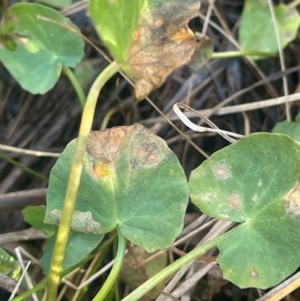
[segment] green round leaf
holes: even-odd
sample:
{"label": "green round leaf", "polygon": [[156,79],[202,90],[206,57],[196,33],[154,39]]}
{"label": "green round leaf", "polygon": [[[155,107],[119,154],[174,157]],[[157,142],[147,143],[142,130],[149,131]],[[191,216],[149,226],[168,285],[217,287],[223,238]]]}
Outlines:
{"label": "green round leaf", "polygon": [[59,77],[62,69],[62,65],[74,67],[79,63],[83,56],[84,43],[77,28],[66,18],[58,12],[54,10],[38,4],[20,3],[9,8],[4,15],[1,28],[1,39],[5,46],[11,45],[11,47],[6,47],[2,45],[0,48],[0,58],[5,66],[24,89],[34,94],[39,93],[43,94],[53,87]]}
{"label": "green round leaf", "polygon": [[[253,0],[246,0],[241,19],[241,22],[239,30],[239,39],[243,50],[248,50],[275,53],[279,50],[274,27],[274,24],[269,6],[267,1]],[[280,37],[280,47],[283,48],[289,43],[297,37],[300,21],[300,17],[296,8],[294,7],[289,7],[282,4],[275,7],[275,15]]]}
{"label": "green round leaf", "polygon": [[275,285],[296,270],[300,263],[300,188],[299,184],[300,172],[300,144],[284,135],[276,134],[259,133],[248,136],[214,154],[191,174],[189,184],[192,201],[205,213],[216,218],[234,221],[242,224],[226,234],[225,238],[218,244],[220,251],[218,261],[223,269],[224,277],[242,287],[254,287],[265,288]]}
{"label": "green round leaf", "polygon": [[[81,214],[84,221],[80,230],[78,226],[75,230],[90,234],[106,233],[117,227],[121,229],[122,234],[134,244],[142,247],[149,251],[166,248],[170,246],[182,228],[184,215],[188,200],[188,189],[184,172],[177,158],[164,141],[139,124],[131,126],[117,127],[107,130],[96,132],[90,134],[84,159],[84,164],[76,206],[76,220],[78,220],[77,215]],[[77,142],[75,139],[66,148],[51,171],[47,200],[47,211],[45,220],[50,223],[57,224],[59,220],[59,213],[63,206],[70,168]],[[75,223],[73,219],[72,225],[74,230]],[[84,219],[83,214],[90,217]]]}

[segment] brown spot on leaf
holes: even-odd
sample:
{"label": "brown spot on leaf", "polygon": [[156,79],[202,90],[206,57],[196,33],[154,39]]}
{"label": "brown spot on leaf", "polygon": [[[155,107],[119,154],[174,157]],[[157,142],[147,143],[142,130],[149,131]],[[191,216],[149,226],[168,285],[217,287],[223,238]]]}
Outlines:
{"label": "brown spot on leaf", "polygon": [[157,139],[157,138],[154,134],[144,127],[140,125],[134,125],[140,127],[131,134],[133,134],[132,141],[132,145],[131,147],[133,151],[132,153],[131,160],[133,169],[137,169],[142,165],[145,167],[153,167],[160,163],[162,159],[166,154],[165,153],[166,149],[166,145],[165,141],[161,139]]}
{"label": "brown spot on leaf", "polygon": [[157,162],[158,162],[159,158],[158,152],[156,151],[152,152],[151,151],[148,155],[147,160],[147,164],[153,164]]}
{"label": "brown spot on leaf", "polygon": [[121,126],[105,130],[92,132],[90,133],[87,145],[87,151],[92,157],[97,159],[103,162],[108,162],[112,161],[115,157],[121,146],[124,141],[124,137],[133,130],[133,126]]}
{"label": "brown spot on leaf", "polygon": [[162,18],[159,18],[155,20],[154,23],[154,24],[157,28],[163,25],[164,21]]}
{"label": "brown spot on leaf", "polygon": [[218,162],[218,163],[211,167],[211,170],[216,178],[222,180],[223,180],[227,179],[231,177],[231,172],[230,167],[224,159]]}
{"label": "brown spot on leaf", "polygon": [[200,1],[196,0],[186,0],[183,2],[159,2],[152,5],[144,10],[133,38],[133,42],[130,48],[127,61],[128,65],[125,69],[132,77],[136,81],[135,90],[136,98],[140,100],[144,98],[155,88],[159,87],[164,81],[167,76],[175,69],[189,61],[195,49],[196,41],[194,34],[187,26],[188,21],[197,16],[200,6]]}
{"label": "brown spot on leaf", "polygon": [[234,209],[239,210],[240,210],[241,206],[241,199],[239,195],[240,194],[234,193],[232,193],[228,196],[227,201]]}
{"label": "brown spot on leaf", "polygon": [[300,184],[298,181],[295,186],[290,191],[287,196],[285,200],[285,210],[287,214],[291,216],[291,217],[299,220],[300,222]]}
{"label": "brown spot on leaf", "polygon": [[151,165],[159,162],[160,158],[161,158],[157,144],[152,142],[153,141],[149,141],[142,143],[140,147],[138,148],[137,153],[137,157],[139,158],[139,162],[145,165]]}
{"label": "brown spot on leaf", "polygon": [[146,152],[146,150],[142,148],[141,148],[137,151],[137,155],[139,158],[143,158],[145,156]]}

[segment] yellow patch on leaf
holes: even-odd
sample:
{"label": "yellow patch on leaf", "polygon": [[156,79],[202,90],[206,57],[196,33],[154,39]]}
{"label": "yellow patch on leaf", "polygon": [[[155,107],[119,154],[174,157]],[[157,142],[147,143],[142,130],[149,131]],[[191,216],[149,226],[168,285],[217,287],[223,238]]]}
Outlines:
{"label": "yellow patch on leaf", "polygon": [[103,178],[110,175],[109,168],[109,161],[98,161],[100,162],[95,162],[93,166],[93,172],[95,176],[99,178]]}

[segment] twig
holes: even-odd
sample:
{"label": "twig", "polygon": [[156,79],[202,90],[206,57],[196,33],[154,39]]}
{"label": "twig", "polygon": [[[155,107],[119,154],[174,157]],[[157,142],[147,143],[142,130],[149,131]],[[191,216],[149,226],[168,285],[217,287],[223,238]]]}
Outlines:
{"label": "twig", "polygon": [[59,157],[60,155],[60,153],[56,153],[39,151],[31,150],[20,148],[15,147],[6,145],[0,144],[0,150],[5,151],[11,152],[18,153],[25,155],[30,155],[40,157]]}
{"label": "twig", "polygon": [[[220,129],[211,121],[202,114],[184,104],[178,103],[173,106],[174,111],[176,114],[186,126],[195,131],[200,132],[210,132],[217,133],[230,142],[233,143],[236,141],[228,136],[234,136],[232,137],[240,138],[244,136],[238,134],[226,131]],[[183,112],[181,112],[179,108],[187,110],[194,113],[195,115],[205,121],[212,128],[203,127],[196,124],[190,121]]]}
{"label": "twig", "polygon": [[[268,0],[269,7],[273,23],[274,27],[275,34],[278,48],[279,54],[280,63],[281,67],[281,70],[284,72],[286,69],[283,52],[281,44],[280,36],[279,32],[278,25],[276,18],[273,4],[271,0]],[[283,82],[284,94],[286,97],[289,93],[288,88],[287,78],[284,74],[282,78]],[[287,121],[291,121],[291,117],[290,104],[288,103],[286,103],[286,113]]]}

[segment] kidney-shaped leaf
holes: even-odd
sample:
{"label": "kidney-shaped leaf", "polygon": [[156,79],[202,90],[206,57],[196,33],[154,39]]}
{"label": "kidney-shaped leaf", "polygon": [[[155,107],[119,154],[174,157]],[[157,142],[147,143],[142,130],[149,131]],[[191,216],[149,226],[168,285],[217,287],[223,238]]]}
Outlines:
{"label": "kidney-shaped leaf", "polygon": [[[266,52],[275,53],[279,50],[274,27],[274,24],[269,6],[268,1],[252,0],[247,0],[243,11],[239,31],[239,38],[243,50],[249,50]],[[300,21],[300,17],[296,7],[288,6],[281,4],[275,7],[275,16],[280,38],[280,47],[283,48],[289,43],[297,37]]]}
{"label": "kidney-shaped leaf", "polygon": [[242,287],[254,287],[265,288],[275,285],[296,270],[300,263],[300,188],[299,184],[300,174],[300,144],[284,135],[276,134],[259,133],[248,136],[214,154],[192,173],[189,182],[190,192],[192,200],[204,213],[219,219],[230,220],[241,224],[226,234],[225,238],[217,245],[220,250],[218,261],[223,270],[224,277]]}
{"label": "kidney-shaped leaf", "polygon": [[127,1],[125,0],[116,1],[106,0],[101,1],[95,0],[90,0],[89,12],[103,41],[118,62],[124,63],[124,69],[136,83],[135,88],[136,99],[142,99],[148,95],[152,90],[162,85],[168,75],[175,69],[190,61],[196,47],[196,38],[192,31],[188,28],[187,24],[190,20],[198,15],[200,6],[200,0],[142,0]]}
{"label": "kidney-shaped leaf", "polygon": [[66,18],[58,12],[50,8],[37,4],[22,3],[11,6],[5,13],[2,21],[0,35],[1,44],[0,47],[0,58],[2,62],[24,89],[34,94],[39,93],[43,94],[53,87],[59,76],[63,65],[71,67],[75,67],[80,61],[83,56],[84,43],[80,36],[77,28]]}
{"label": "kidney-shaped leaf", "polygon": [[[74,230],[92,234],[105,233],[119,227],[124,236],[133,243],[150,251],[169,247],[181,230],[185,211],[188,199],[188,189],[184,172],[177,158],[162,139],[153,134],[141,125],[136,124],[132,126],[118,127],[90,134],[84,159],[84,164],[72,226]],[[51,171],[47,200],[46,222],[55,224],[59,222],[68,180],[70,168],[77,141],[73,140],[66,148]]]}

